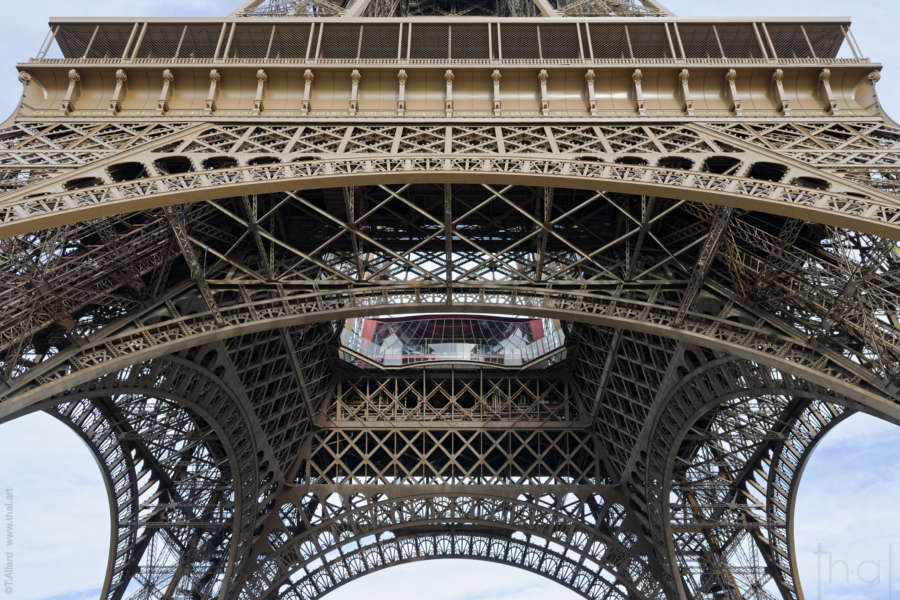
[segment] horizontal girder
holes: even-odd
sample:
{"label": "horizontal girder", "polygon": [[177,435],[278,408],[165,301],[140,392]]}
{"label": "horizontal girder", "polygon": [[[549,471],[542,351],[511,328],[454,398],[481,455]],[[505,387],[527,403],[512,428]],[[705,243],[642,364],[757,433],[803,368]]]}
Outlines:
{"label": "horizontal girder", "polygon": [[246,194],[260,194],[334,187],[418,183],[473,183],[545,186],[590,190],[600,187],[608,191],[671,197],[717,205],[732,206],[858,230],[900,240],[900,205],[895,201],[861,198],[854,193],[832,192],[732,176],[635,165],[529,157],[499,157],[447,155],[432,155],[404,158],[391,156],[303,161],[285,164],[252,166],[134,180],[80,191],[71,191],[30,198],[11,196],[0,208],[0,235],[11,236],[88,219],[150,208]]}

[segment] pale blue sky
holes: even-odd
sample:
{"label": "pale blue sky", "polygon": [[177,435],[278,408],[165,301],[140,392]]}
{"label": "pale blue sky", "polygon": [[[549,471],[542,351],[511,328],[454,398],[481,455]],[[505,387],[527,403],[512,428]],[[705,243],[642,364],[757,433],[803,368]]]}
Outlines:
{"label": "pale blue sky", "polygon": [[[900,498],[900,430],[866,416],[856,416],[835,429],[816,452],[807,469],[799,492],[796,527],[801,577],[808,600],[900,600],[900,519],[897,505]],[[15,594],[5,596],[0,586],[0,600],[84,600],[97,598],[105,567],[109,540],[109,516],[105,490],[92,457],[78,438],[53,419],[39,413],[0,427],[0,506],[5,502],[7,487],[13,490]],[[424,596],[438,600],[574,600],[574,593],[525,571],[472,561],[431,561],[387,569],[347,585],[328,596],[332,600],[376,600]],[[0,2],[0,84],[0,114],[10,114],[21,92],[13,64],[35,52],[44,36],[48,16],[214,16],[227,14],[240,0],[128,0],[32,0],[25,2]],[[863,4],[837,0],[663,0],[677,15],[688,16],[852,16],[856,35],[866,55],[886,65],[878,92],[890,115],[900,115],[900,47],[896,40],[899,17],[897,0],[869,0]],[[0,544],[6,545],[5,528],[0,528]],[[888,586],[893,582],[893,599]]]}

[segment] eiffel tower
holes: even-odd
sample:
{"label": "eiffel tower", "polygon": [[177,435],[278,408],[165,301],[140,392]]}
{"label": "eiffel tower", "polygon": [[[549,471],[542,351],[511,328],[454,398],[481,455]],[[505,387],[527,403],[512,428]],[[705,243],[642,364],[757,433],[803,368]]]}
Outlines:
{"label": "eiffel tower", "polygon": [[677,17],[653,0],[252,0],[222,19],[54,19],[37,55],[18,66],[22,101],[0,131],[0,422],[45,410],[82,437],[102,466],[113,521],[102,599],[302,600],[316,598],[367,573],[415,560],[451,557],[493,561],[533,571],[591,599],[801,599],[792,524],[798,480],[813,447],[833,426],[858,410],[900,424],[900,128],[883,113],[875,92],[881,66],[864,57],[845,18],[696,20]]}

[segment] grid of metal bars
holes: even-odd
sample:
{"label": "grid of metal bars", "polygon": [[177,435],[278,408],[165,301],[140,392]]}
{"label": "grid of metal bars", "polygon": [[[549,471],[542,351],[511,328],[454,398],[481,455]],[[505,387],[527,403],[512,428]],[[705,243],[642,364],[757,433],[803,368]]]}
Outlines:
{"label": "grid of metal bars", "polygon": [[520,59],[656,59],[725,58],[729,59],[766,58],[835,58],[847,35],[848,23],[750,22],[717,23],[682,21],[618,23],[573,19],[565,21],[392,22],[388,23],[333,22],[175,22],[53,23],[51,32],[64,58],[75,59],[187,58],[206,59],[355,59],[366,58],[434,60],[451,58],[477,60]]}

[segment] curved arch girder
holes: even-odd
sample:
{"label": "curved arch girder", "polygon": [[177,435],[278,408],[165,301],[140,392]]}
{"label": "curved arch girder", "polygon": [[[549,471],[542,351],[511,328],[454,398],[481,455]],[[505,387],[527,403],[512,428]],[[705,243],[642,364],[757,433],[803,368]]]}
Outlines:
{"label": "curved arch girder", "polygon": [[[164,593],[166,586],[185,578],[209,595],[227,593],[237,564],[247,552],[254,528],[259,476],[254,442],[246,419],[227,387],[213,374],[187,360],[172,356],[133,365],[52,397],[57,406],[50,410],[81,434],[109,478],[113,538],[103,597],[118,599],[138,572],[146,589]],[[200,560],[199,555],[191,559],[190,545],[202,543],[209,549],[217,544],[223,549],[218,562],[185,570],[183,561]],[[172,543],[182,555],[174,564],[169,548]],[[206,466],[186,467],[188,463],[199,461]],[[205,518],[211,521],[207,526],[196,527]],[[220,466],[223,459],[228,466],[226,471]],[[142,562],[156,563],[139,568]],[[179,439],[181,450],[174,450]]]}
{"label": "curved arch girder", "polygon": [[802,412],[795,418],[785,436],[785,440],[773,453],[768,465],[769,471],[766,481],[765,505],[767,515],[774,515],[785,527],[768,527],[768,549],[762,548],[767,554],[769,563],[776,568],[776,581],[780,588],[791,598],[798,600],[803,598],[795,550],[795,531],[793,527],[797,493],[803,471],[813,451],[826,434],[854,412],[841,406],[825,402],[814,401],[808,403]]}
{"label": "curved arch girder", "polygon": [[726,175],[647,166],[529,156],[452,154],[448,155],[371,155],[270,164],[176,174],[110,184],[92,188],[39,195],[13,194],[0,207],[0,236],[7,237],[88,219],[150,208],[235,196],[322,188],[403,183],[485,183],[559,187],[652,195],[750,209],[858,230],[900,240],[900,202],[873,191],[869,198],[855,192],[817,190],[794,185]]}
{"label": "curved arch girder", "polygon": [[0,403],[0,418],[7,418],[63,389],[89,381],[102,373],[125,367],[134,362],[168,354],[210,341],[261,330],[389,312],[487,312],[536,315],[652,333],[696,344],[775,367],[844,393],[858,404],[900,420],[900,408],[888,395],[872,391],[886,385],[878,377],[809,347],[805,344],[762,328],[693,312],[679,325],[677,307],[595,294],[501,287],[466,289],[448,294],[446,288],[434,289],[402,286],[398,288],[324,292],[268,299],[221,308],[215,313],[207,312],[184,316],[173,315],[154,324],[111,337],[55,358],[14,381],[12,388]]}
{"label": "curved arch girder", "polygon": [[120,434],[99,407],[86,400],[61,403],[48,412],[66,425],[84,441],[95,458],[105,484],[110,505],[110,550],[100,598],[113,600],[122,597],[130,575],[129,569],[138,563],[140,551],[136,546],[137,527],[129,527],[127,523],[136,523],[139,510],[139,496],[137,488],[141,475],[137,472],[134,461],[125,442],[120,439]]}
{"label": "curved arch girder", "polygon": [[242,585],[241,600],[275,595],[280,598],[316,598],[337,586],[372,571],[411,560],[454,556],[492,560],[531,570],[559,582],[587,598],[661,598],[665,596],[637,542],[639,537],[628,528],[624,506],[607,500],[596,488],[580,497],[572,493],[545,494],[537,498],[521,493],[518,498],[474,495],[412,495],[389,498],[381,493],[370,497],[352,493],[352,486],[345,495],[308,493],[280,508],[281,526],[270,530],[267,537],[271,551]]}
{"label": "curved arch girder", "polygon": [[660,535],[656,546],[665,549],[660,559],[671,565],[673,582],[687,595],[732,591],[742,594],[777,590],[786,597],[801,598],[793,550],[792,511],[798,476],[811,449],[831,426],[846,416],[847,399],[822,387],[782,372],[744,361],[730,359],[712,362],[684,378],[657,419],[648,449],[644,481],[648,494],[648,513],[653,531]]}

